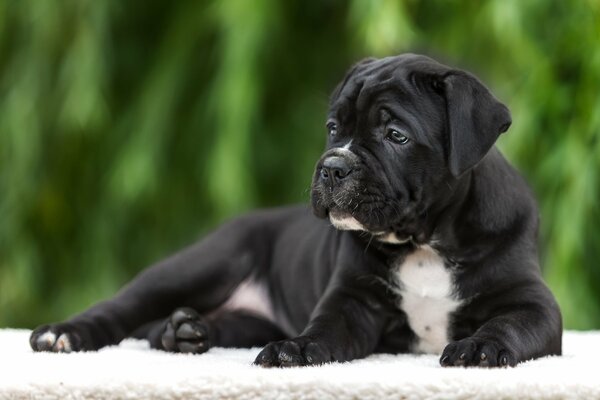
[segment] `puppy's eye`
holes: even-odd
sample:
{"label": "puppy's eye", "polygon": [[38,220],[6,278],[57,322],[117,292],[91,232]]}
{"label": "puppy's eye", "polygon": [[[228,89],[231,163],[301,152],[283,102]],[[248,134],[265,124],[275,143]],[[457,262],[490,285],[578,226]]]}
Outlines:
{"label": "puppy's eye", "polygon": [[388,130],[386,138],[394,142],[395,143],[402,144],[406,144],[409,140],[409,138],[403,133],[402,132],[392,128],[388,129]]}
{"label": "puppy's eye", "polygon": [[337,133],[337,124],[333,122],[329,122],[327,125],[327,128],[330,136],[335,136]]}

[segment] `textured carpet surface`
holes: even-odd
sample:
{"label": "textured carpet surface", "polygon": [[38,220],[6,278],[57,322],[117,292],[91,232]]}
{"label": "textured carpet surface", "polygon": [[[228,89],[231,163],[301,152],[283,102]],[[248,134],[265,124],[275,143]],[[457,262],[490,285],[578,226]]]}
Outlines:
{"label": "textured carpet surface", "polygon": [[377,355],[350,363],[290,369],[264,369],[250,365],[259,349],[238,350],[215,348],[202,355],[170,354],[149,349],[146,342],[129,340],[118,346],[107,348],[97,352],[64,354],[33,353],[28,346],[28,330],[0,330],[0,399],[70,399],[74,398],[113,399],[157,398],[172,399],[252,399],[402,399],[600,399],[600,332],[566,332],[564,338],[564,356],[546,358],[522,364],[515,368],[490,370],[486,369],[440,368],[437,356],[423,355]]}

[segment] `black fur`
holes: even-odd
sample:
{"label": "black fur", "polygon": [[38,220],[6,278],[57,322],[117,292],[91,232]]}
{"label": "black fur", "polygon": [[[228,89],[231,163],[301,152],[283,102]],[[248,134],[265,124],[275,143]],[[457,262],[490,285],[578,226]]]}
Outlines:
{"label": "black fur", "polygon": [[[241,347],[267,345],[254,361],[261,366],[296,366],[357,359],[375,352],[409,352],[418,339],[397,303],[403,301],[391,290],[390,271],[421,246],[428,245],[443,258],[454,279],[455,297],[463,302],[452,315],[448,333],[451,340],[439,359],[443,366],[503,366],[546,355],[561,353],[561,316],[553,296],[542,281],[537,254],[538,210],[526,183],[493,146],[495,139],[511,125],[509,112],[474,75],[450,68],[421,55],[403,55],[379,60],[369,59],[354,66],[332,96],[328,124],[331,132],[327,150],[317,164],[312,189],[312,204],[316,219],[305,206],[259,211],[239,218],[221,227],[197,244],[141,273],[114,297],[65,322],[38,327],[31,335],[32,349],[40,351],[94,350],[131,336],[148,338],[153,347],[170,351],[202,353],[212,346]],[[275,313],[272,320],[241,310],[229,310],[222,307],[241,283],[250,279],[264,284]],[[363,226],[364,233],[333,229],[327,218],[352,217]],[[382,239],[391,234],[402,244],[385,243]],[[57,339],[64,333],[71,346]],[[350,152],[342,149],[351,139]]]}

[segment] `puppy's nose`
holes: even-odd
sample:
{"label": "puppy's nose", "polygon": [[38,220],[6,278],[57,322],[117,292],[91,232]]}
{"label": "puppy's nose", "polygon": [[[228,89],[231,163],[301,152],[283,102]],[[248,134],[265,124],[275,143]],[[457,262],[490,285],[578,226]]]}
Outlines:
{"label": "puppy's nose", "polygon": [[324,159],[322,164],[321,169],[320,175],[322,180],[328,182],[332,187],[344,179],[352,172],[350,167],[346,161],[343,157],[335,156],[331,156]]}

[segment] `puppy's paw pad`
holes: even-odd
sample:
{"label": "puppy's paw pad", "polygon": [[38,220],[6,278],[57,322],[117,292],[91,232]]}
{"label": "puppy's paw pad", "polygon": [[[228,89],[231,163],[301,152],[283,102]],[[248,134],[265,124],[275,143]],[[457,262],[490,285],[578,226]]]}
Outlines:
{"label": "puppy's paw pad", "polygon": [[445,348],[440,359],[440,364],[444,367],[460,366],[495,367],[504,367],[516,365],[517,361],[513,355],[499,343],[492,340],[473,337],[469,337],[449,344]]}
{"label": "puppy's paw pad", "polygon": [[321,343],[309,337],[297,337],[297,338],[270,343],[259,353],[253,364],[265,367],[288,367],[318,365],[335,361],[327,347]]}
{"label": "puppy's paw pad", "polygon": [[38,351],[64,353],[69,353],[73,351],[80,351],[80,340],[76,333],[72,332],[68,332],[57,327],[44,326],[33,331],[30,337],[30,345],[34,351]]}
{"label": "puppy's paw pad", "polygon": [[163,349],[171,352],[192,353],[198,354],[206,352],[210,348],[209,333],[209,324],[196,312],[192,309],[188,308],[180,308],[175,311],[167,322],[161,340]]}

